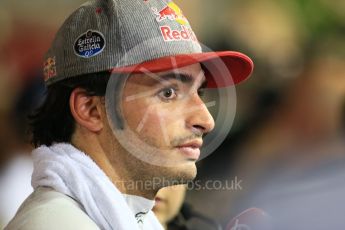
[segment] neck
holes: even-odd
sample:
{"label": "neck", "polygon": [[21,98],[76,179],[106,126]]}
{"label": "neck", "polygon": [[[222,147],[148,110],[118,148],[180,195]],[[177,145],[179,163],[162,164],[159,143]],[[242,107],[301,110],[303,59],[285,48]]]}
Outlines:
{"label": "neck", "polygon": [[[154,186],[148,185],[144,182],[147,181],[152,182],[152,178],[146,178],[145,175],[141,175],[137,173],[137,168],[140,168],[141,162],[133,156],[123,151],[121,147],[117,146],[103,147],[108,145],[102,145],[101,143],[89,140],[91,138],[78,138],[74,137],[72,140],[72,144],[77,148],[82,151],[90,157],[102,170],[109,178],[121,193],[130,195],[134,195],[146,198],[147,199],[153,200],[155,196],[159,189],[154,189]],[[135,163],[128,164],[123,162],[133,162]],[[113,149],[117,149],[116,153],[114,153]],[[125,164],[128,167],[124,167]],[[136,165],[134,169],[133,165]]]}

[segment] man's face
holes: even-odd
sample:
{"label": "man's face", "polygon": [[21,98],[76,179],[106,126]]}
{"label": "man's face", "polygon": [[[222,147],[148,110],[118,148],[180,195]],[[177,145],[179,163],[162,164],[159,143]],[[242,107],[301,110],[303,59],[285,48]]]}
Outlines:
{"label": "man's face", "polygon": [[[186,179],[191,179],[195,177],[196,173],[195,161],[199,158],[203,135],[211,131],[214,127],[214,120],[205,105],[201,97],[202,91],[206,84],[205,77],[201,68],[200,64],[196,64],[174,70],[155,74],[150,73],[146,74],[134,74],[129,77],[123,89],[122,106],[122,111],[125,122],[125,129],[129,129],[141,141],[135,145],[140,149],[138,159],[143,158],[157,166],[163,166],[169,178],[173,178],[178,175]],[[131,142],[135,142],[134,138],[128,137],[127,140]],[[152,151],[146,151],[143,145],[148,146]],[[148,170],[157,170],[157,167],[148,167]]]}

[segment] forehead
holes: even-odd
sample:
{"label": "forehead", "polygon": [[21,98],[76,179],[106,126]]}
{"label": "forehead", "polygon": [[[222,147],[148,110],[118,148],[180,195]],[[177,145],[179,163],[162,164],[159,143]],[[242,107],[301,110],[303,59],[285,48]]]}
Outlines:
{"label": "forehead", "polygon": [[201,83],[205,81],[205,76],[200,64],[195,64],[180,68],[176,68],[176,69],[163,72],[156,73],[152,73],[148,71],[144,73],[140,74],[133,74],[128,78],[127,83],[140,85],[145,86],[150,86],[155,85],[158,83],[164,84],[165,82],[173,80],[177,80],[183,83],[191,83],[191,84],[200,82]]}

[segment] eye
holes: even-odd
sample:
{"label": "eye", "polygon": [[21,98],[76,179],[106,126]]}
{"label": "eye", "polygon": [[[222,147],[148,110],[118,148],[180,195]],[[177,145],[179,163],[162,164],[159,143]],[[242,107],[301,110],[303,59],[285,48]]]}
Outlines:
{"label": "eye", "polygon": [[166,88],[160,91],[158,95],[161,99],[166,100],[171,100],[177,97],[176,89],[175,89],[171,87],[167,88]]}

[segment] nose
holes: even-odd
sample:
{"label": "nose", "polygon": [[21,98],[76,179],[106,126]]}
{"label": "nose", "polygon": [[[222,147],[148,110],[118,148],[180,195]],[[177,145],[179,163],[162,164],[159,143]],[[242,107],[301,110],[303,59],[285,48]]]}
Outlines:
{"label": "nose", "polygon": [[215,123],[213,118],[204,102],[201,99],[197,93],[190,97],[190,101],[187,105],[187,113],[186,124],[187,128],[191,130],[195,133],[200,132],[198,133],[204,134],[208,133],[214,129]]}

